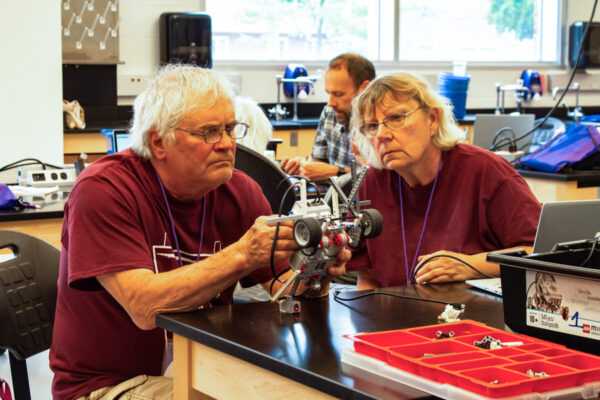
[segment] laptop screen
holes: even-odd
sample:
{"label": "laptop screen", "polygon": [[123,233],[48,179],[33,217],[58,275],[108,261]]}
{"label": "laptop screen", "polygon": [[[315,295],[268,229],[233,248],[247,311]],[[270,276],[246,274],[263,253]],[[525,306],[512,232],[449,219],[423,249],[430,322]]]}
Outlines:
{"label": "laptop screen", "polygon": [[543,204],[541,212],[533,248],[534,253],[546,252],[551,251],[555,244],[579,240],[592,239],[597,232],[600,232],[600,200],[583,200],[577,201],[548,202]]}
{"label": "laptop screen", "polygon": [[[473,144],[484,149],[489,149],[492,145],[495,134],[503,128],[507,127],[511,129],[517,137],[531,130],[534,125],[534,114],[512,115],[478,114],[476,114],[473,130]],[[510,136],[510,133],[505,134]]]}
{"label": "laptop screen", "polygon": [[126,149],[130,147],[131,143],[131,135],[127,132],[116,132],[115,130],[114,134],[115,152],[118,152]]}

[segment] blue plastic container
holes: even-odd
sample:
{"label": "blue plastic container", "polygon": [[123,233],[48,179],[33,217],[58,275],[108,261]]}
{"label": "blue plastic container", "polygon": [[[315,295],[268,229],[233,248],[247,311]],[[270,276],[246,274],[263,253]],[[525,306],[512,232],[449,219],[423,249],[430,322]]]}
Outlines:
{"label": "blue plastic container", "polygon": [[469,76],[455,76],[451,73],[443,72],[438,75],[438,91],[440,95],[449,99],[453,106],[454,115],[456,119],[463,119],[466,113],[466,101],[470,78]]}

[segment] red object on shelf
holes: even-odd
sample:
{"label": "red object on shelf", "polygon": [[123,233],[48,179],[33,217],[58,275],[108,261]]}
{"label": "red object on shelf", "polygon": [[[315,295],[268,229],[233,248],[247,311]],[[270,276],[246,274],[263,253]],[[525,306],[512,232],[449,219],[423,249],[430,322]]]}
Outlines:
{"label": "red object on shelf", "polygon": [[[450,385],[490,398],[501,398],[535,392],[542,393],[580,386],[592,382],[600,382],[600,357],[569,349],[562,345],[520,334],[515,334],[489,327],[474,321],[464,320],[451,323],[390,331],[344,335],[354,341],[354,351],[384,362],[391,366],[429,380]],[[475,345],[487,336],[508,344],[498,349],[486,349]]]}

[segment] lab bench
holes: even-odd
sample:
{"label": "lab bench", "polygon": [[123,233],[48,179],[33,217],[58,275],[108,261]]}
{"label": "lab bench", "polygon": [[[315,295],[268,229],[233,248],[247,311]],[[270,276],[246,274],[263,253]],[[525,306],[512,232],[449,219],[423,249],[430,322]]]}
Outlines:
{"label": "lab bench", "polygon": [[540,202],[559,201],[586,200],[590,200],[599,198],[600,176],[600,171],[582,171],[560,172],[554,173],[517,169],[517,171],[526,181],[534,194]]}
{"label": "lab bench", "polygon": [[30,203],[38,205],[40,208],[26,208],[19,211],[11,210],[0,210],[0,229],[7,230],[12,230],[25,233],[43,239],[59,249],[61,248],[61,243],[60,239],[64,212],[64,206],[68,196],[67,192],[48,194],[47,199],[30,201]]}

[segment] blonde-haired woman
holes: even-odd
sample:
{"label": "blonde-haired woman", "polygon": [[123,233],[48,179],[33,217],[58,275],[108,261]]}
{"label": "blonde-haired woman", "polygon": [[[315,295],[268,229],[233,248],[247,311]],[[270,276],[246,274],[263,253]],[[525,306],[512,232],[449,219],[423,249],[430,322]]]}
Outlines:
{"label": "blonde-haired woman", "polygon": [[377,78],[353,101],[352,124],[357,134],[355,141],[358,151],[372,166],[360,190],[360,198],[372,200],[372,206],[382,213],[385,227],[379,237],[367,241],[354,255],[347,270],[359,270],[358,289],[407,284],[413,276],[417,283],[432,283],[454,281],[499,275],[498,266],[485,262],[488,251],[519,247],[531,250],[541,206],[523,179],[508,162],[493,153],[462,142],[463,134],[456,124],[450,106],[423,79],[408,73],[397,73]]}

